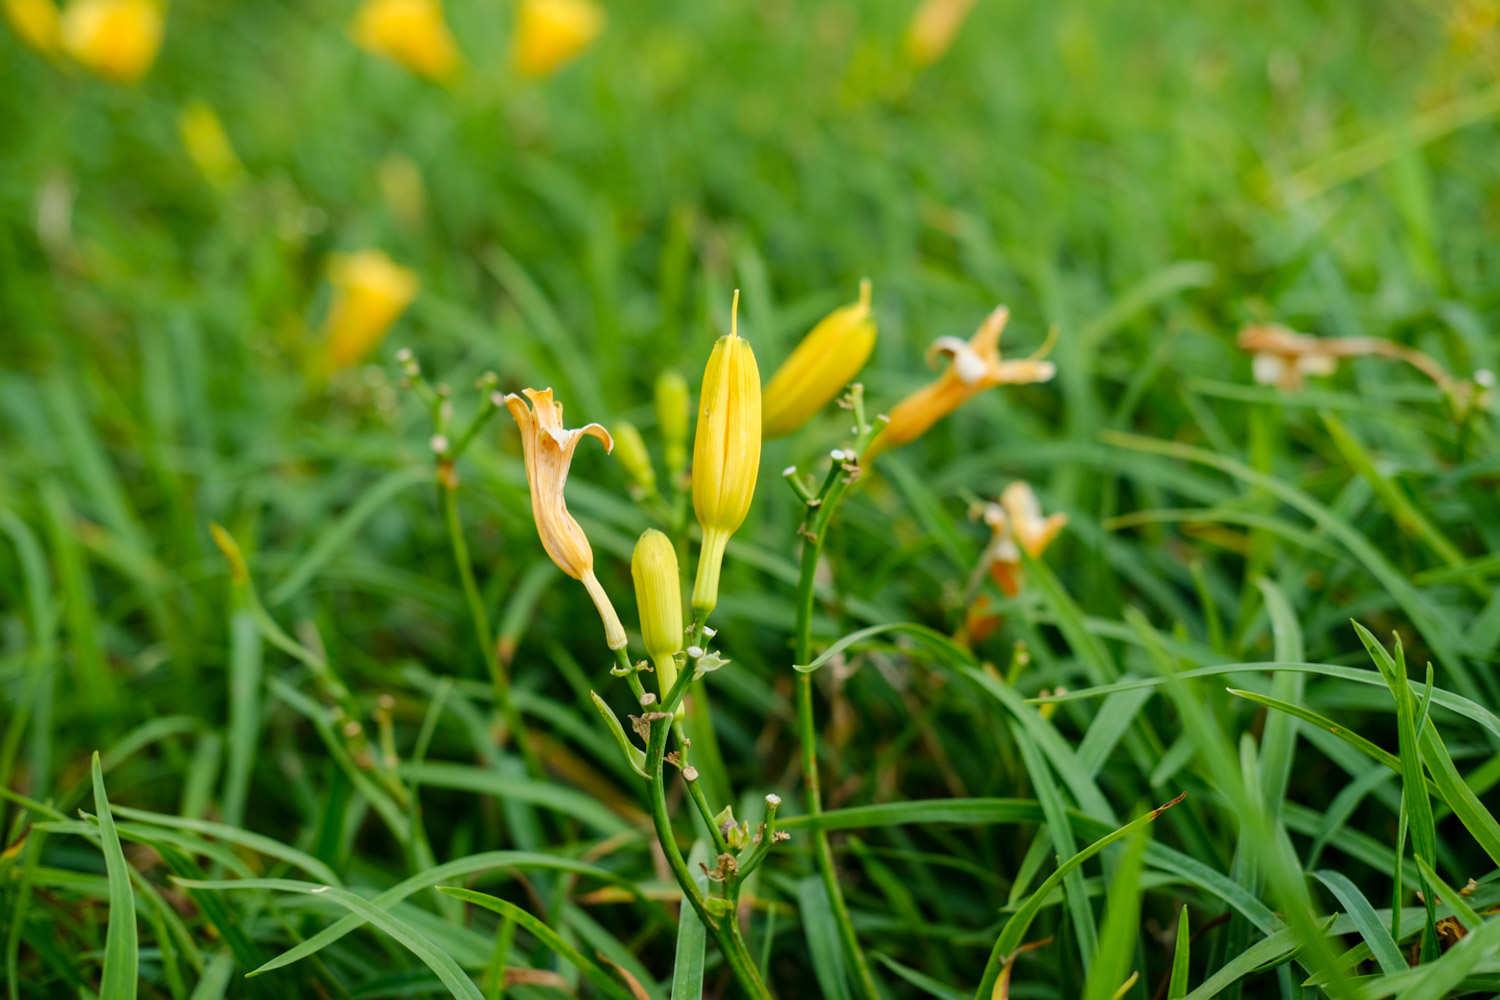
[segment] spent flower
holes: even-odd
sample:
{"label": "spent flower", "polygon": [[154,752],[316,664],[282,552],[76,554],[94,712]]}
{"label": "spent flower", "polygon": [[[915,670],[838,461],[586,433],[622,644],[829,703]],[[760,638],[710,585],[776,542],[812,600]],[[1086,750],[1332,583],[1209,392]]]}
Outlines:
{"label": "spent flower", "polygon": [[948,366],[941,376],[898,403],[889,413],[889,422],[871,444],[866,457],[910,443],[973,396],[995,386],[1047,382],[1055,376],[1055,365],[1043,359],[1050,348],[1052,338],[1030,357],[1018,360],[1002,360],[998,343],[1010,313],[1002,305],[993,311],[969,340],[947,336],[934,341],[928,353],[929,362],[940,356],[948,358]]}
{"label": "spent flower", "polygon": [[613,441],[607,429],[595,422],[574,430],[563,427],[562,405],[554,400],[551,388],[540,390],[526,388],[521,395],[509,394],[502,400],[520,430],[534,522],[544,549],[560,570],[583,584],[601,617],[609,649],[623,649],[627,642],[626,633],[605,591],[595,575],[593,553],[586,534],[567,509],[564,492],[570,465],[577,445],[584,436],[592,436],[603,444],[607,453],[613,449]]}
{"label": "spent flower", "polygon": [[991,531],[991,540],[982,558],[996,584],[1008,596],[1013,597],[1019,594],[1023,571],[1022,553],[1031,558],[1039,558],[1068,522],[1067,514],[1057,513],[1044,517],[1036,493],[1027,482],[1017,481],[1007,486],[997,502],[984,505],[977,511]]}

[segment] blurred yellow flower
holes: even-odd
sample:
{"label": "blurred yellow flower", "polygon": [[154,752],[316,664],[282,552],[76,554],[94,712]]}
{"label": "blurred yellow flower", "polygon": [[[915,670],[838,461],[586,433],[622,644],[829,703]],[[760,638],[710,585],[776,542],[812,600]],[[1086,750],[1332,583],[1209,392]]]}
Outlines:
{"label": "blurred yellow flower", "polygon": [[531,78],[540,78],[550,75],[572,60],[596,38],[603,28],[605,17],[602,9],[590,0],[519,0],[511,50],[512,62],[519,74]]}
{"label": "blurred yellow flower", "polygon": [[1057,513],[1043,518],[1038,499],[1032,487],[1023,480],[1009,484],[997,502],[984,505],[980,513],[991,530],[991,541],[982,559],[996,583],[1007,596],[1014,597],[1019,593],[1023,569],[1022,552],[1034,559],[1039,557],[1067,524],[1067,514]]}
{"label": "blurred yellow flower", "polygon": [[378,345],[394,322],[415,297],[420,283],[413,272],[395,263],[382,252],[373,249],[335,256],[330,269],[330,279],[334,287],[333,299],[324,325],[328,368],[333,369],[346,367],[359,361]]}
{"label": "blurred yellow flower", "polygon": [[208,181],[216,186],[225,187],[237,181],[243,173],[242,165],[218,116],[208,104],[196,99],[183,108],[178,117],[179,134],[190,158]]}
{"label": "blurred yellow flower", "polygon": [[154,0],[73,0],[63,13],[60,28],[62,46],[69,56],[99,76],[122,83],[136,82],[147,72],[154,60],[161,43],[163,31],[163,13],[160,4]]}
{"label": "blurred yellow flower", "polygon": [[584,531],[567,509],[564,490],[572,457],[581,438],[586,435],[597,438],[609,453],[614,447],[609,431],[595,422],[571,431],[562,425],[562,405],[554,400],[551,388],[538,391],[527,387],[522,395],[508,394],[503,401],[520,429],[534,521],[544,548],[550,558],[565,574],[583,583],[603,622],[608,648],[621,650],[627,643],[627,635],[607,595],[594,572],[593,552]]}
{"label": "blurred yellow flower", "polygon": [[373,53],[391,59],[417,74],[436,80],[444,80],[452,75],[461,61],[456,43],[446,24],[439,0],[366,0],[356,14],[351,33],[358,45]]}
{"label": "blurred yellow flower", "polygon": [[766,435],[772,437],[787,434],[801,426],[855,377],[868,359],[876,340],[876,328],[870,308],[870,282],[861,281],[859,301],[833,311],[813,328],[777,370],[765,388],[763,426]]}
{"label": "blurred yellow flower", "polygon": [[929,350],[929,361],[938,356],[950,358],[948,368],[940,377],[898,403],[889,413],[889,423],[870,446],[867,457],[909,443],[976,394],[998,385],[1035,383],[1049,381],[1055,374],[1055,365],[1042,359],[1050,346],[1050,342],[1030,358],[1013,361],[1002,360],[999,351],[999,339],[1008,319],[1008,310],[1001,305],[991,313],[968,342],[954,336],[939,338]]}
{"label": "blurred yellow flower", "polygon": [[715,342],[702,379],[691,479],[694,508],[704,535],[692,598],[692,607],[704,616],[716,606],[721,563],[730,537],[743,524],[752,500],[760,462],[762,421],[760,376],[751,345],[737,334],[738,294],[736,290],[730,332]]}
{"label": "blurred yellow flower", "polygon": [[60,26],[60,14],[53,0],[5,0],[4,11],[16,34],[31,47],[45,53],[55,52],[59,46]]}
{"label": "blurred yellow flower", "polygon": [[964,22],[975,4],[975,0],[923,0],[908,24],[904,41],[905,50],[909,60],[919,68],[929,66],[942,57],[951,46]]}
{"label": "blurred yellow flower", "polygon": [[[632,574],[637,601],[643,642],[657,674],[660,694],[664,700],[676,681],[678,673],[675,656],[682,648],[684,637],[680,575],[675,550],[669,538],[659,530],[649,529],[639,537],[632,559]],[[678,718],[684,715],[684,706],[678,705]]]}

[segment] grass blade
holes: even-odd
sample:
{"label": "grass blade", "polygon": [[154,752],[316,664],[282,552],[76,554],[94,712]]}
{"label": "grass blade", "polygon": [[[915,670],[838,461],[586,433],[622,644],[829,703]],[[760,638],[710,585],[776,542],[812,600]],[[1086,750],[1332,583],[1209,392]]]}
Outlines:
{"label": "grass blade", "polygon": [[137,993],[139,959],[134,896],[128,867],[115,826],[105,789],[99,755],[96,751],[90,760],[94,797],[109,886],[109,912],[100,995],[115,1000],[133,1000]]}

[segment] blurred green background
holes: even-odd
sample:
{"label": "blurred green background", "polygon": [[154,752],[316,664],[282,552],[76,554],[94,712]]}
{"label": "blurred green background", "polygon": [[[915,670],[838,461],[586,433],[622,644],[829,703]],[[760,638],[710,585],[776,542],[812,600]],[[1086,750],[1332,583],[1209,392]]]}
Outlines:
{"label": "blurred green background", "polygon": [[[1137,603],[1181,639],[1213,643],[1213,613],[1227,616],[1223,655],[1267,656],[1267,623],[1245,580],[1276,560],[1235,537],[1115,530],[1108,519],[1133,508],[1229,500],[1200,477],[1100,443],[1107,428],[1183,441],[1242,458],[1338,506],[1411,575],[1432,563],[1330,450],[1314,412],[1254,387],[1233,335],[1244,322],[1278,321],[1323,336],[1380,336],[1421,348],[1460,376],[1500,366],[1500,6],[1492,1],[1167,3],[980,1],[944,57],[918,71],[901,54],[912,3],[639,1],[611,4],[601,37],[554,77],[524,81],[507,67],[513,9],[498,0],[451,0],[443,6],[467,65],[448,85],[433,84],[355,46],[346,2],[172,0],[157,62],[138,85],[110,84],[0,32],[0,522],[0,757],[12,788],[62,801],[86,779],[87,754],[154,720],[188,720],[110,775],[112,796],[170,813],[214,815],[303,843],[318,824],[328,762],[287,711],[268,699],[249,730],[265,749],[220,797],[219,759],[232,751],[228,572],[206,529],[219,521],[241,541],[272,613],[305,638],[315,632],[360,698],[397,691],[406,730],[421,721],[423,677],[483,677],[430,485],[429,418],[395,378],[393,351],[406,345],[471,413],[479,374],[494,370],[504,390],[554,385],[573,423],[633,419],[652,437],[651,383],[664,368],[696,378],[736,286],[744,292],[740,322],[767,376],[811,324],[871,278],[881,337],[863,381],[879,409],[930,377],[921,356],[933,337],[967,334],[998,301],[1013,308],[1004,347],[1025,354],[1058,327],[1056,383],[987,393],[907,450],[848,509],[837,545],[842,598],[818,624],[822,641],[869,620],[914,619],[954,627],[956,598],[986,539],[965,510],[1023,475],[1074,522],[1048,560],[1090,614],[1108,620]],[[591,762],[599,736],[583,692],[606,684],[582,593],[548,570],[530,520],[514,430],[501,415],[461,466],[464,516],[487,607],[513,631],[515,680],[567,783],[618,796]],[[768,444],[758,505],[732,552],[719,624],[739,670],[721,671],[720,741],[746,796],[795,785],[785,754],[795,506],[773,472],[841,443],[843,420],[832,410],[789,441]],[[1500,547],[1492,437],[1456,435],[1435,390],[1403,369],[1360,361],[1323,398],[1383,449],[1382,465],[1469,557]],[[835,802],[893,793],[1015,795],[1014,761],[951,738],[946,760],[908,726],[910,704],[883,689],[834,709]],[[368,363],[323,379],[316,371],[332,253],[377,247],[418,275],[421,292]],[[623,473],[586,445],[568,491],[628,622],[628,550],[646,519],[628,499]],[[1349,657],[1348,616],[1404,625],[1395,601],[1345,560],[1297,595],[1309,657]],[[178,115],[196,100],[215,109],[245,169],[235,183],[212,184],[183,149]],[[470,823],[467,800],[444,791],[429,809],[439,858],[492,846],[497,822]],[[897,928],[882,946],[901,960],[959,982],[975,976],[992,933],[933,957]],[[1436,598],[1472,634],[1475,663],[1498,612],[1481,574],[1476,588],[1438,581]],[[390,845],[347,832],[330,856],[379,885],[400,876]],[[1012,871],[1022,847],[953,835],[941,851]],[[994,915],[983,893],[957,893],[934,920],[973,927]],[[1319,761],[1297,779],[1315,806],[1344,774]],[[69,976],[25,950],[38,997]],[[1073,659],[1059,651],[1028,686],[1072,680]],[[465,756],[464,737],[443,730],[432,752]],[[949,705],[921,723],[967,724],[968,709]],[[266,673],[296,677],[296,665],[267,650]],[[1121,776],[1122,805],[1152,792]],[[1017,633],[1004,631],[988,654],[1003,659]]]}

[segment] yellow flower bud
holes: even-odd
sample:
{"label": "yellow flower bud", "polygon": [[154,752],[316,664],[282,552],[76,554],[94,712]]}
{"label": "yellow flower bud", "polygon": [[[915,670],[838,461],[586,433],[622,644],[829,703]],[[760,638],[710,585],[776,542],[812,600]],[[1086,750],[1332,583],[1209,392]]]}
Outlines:
{"label": "yellow flower bud", "polygon": [[564,489],[572,457],[583,436],[594,436],[610,451],[614,444],[607,430],[596,422],[571,431],[562,425],[562,405],[554,401],[551,389],[537,390],[527,388],[522,395],[509,394],[503,400],[520,430],[534,520],[545,551],[562,572],[582,583],[592,599],[604,625],[607,644],[612,649],[622,649],[627,643],[626,633],[608,597],[595,575],[592,549],[585,533],[566,507]]}
{"label": "yellow flower bud", "polygon": [[689,387],[682,375],[673,369],[660,373],[655,384],[655,400],[659,430],[663,441],[666,466],[674,482],[680,477],[687,464],[687,444],[691,404]]}
{"label": "yellow flower bud", "polygon": [[203,101],[193,101],[183,109],[178,118],[179,133],[190,158],[208,181],[216,186],[225,187],[239,179],[243,169],[220,120],[211,107]]}
{"label": "yellow flower bud", "polygon": [[638,429],[631,423],[622,421],[617,424],[613,431],[613,436],[618,448],[618,456],[633,484],[641,494],[649,496],[654,494],[656,490],[655,472],[648,449]]}
{"label": "yellow flower bud", "polygon": [[692,598],[693,609],[704,616],[716,606],[720,569],[727,542],[744,521],[752,501],[760,461],[762,416],[759,372],[750,343],[737,335],[738,292],[735,293],[730,333],[716,340],[703,374],[693,459],[692,488],[694,508],[704,536]]}
{"label": "yellow flower bud", "polygon": [[370,52],[395,61],[414,73],[436,80],[450,78],[461,62],[459,50],[445,21],[439,0],[366,0],[355,16],[351,31],[356,44]]}
{"label": "yellow flower bud", "polygon": [[163,30],[163,14],[160,4],[152,0],[73,0],[63,14],[60,27],[62,46],[69,56],[99,76],[122,83],[131,83],[141,78],[150,67],[160,46]]}
{"label": "yellow flower bud", "polygon": [[918,68],[926,67],[941,58],[950,47],[977,0],[924,0],[914,14],[907,28],[904,45],[908,59]]}
{"label": "yellow flower bud", "polygon": [[682,649],[684,633],[679,569],[675,551],[670,539],[659,530],[649,529],[640,536],[632,557],[632,572],[643,640],[658,677],[660,695],[664,700],[677,680],[676,654]]}
{"label": "yellow flower bud", "polygon": [[16,34],[26,43],[36,50],[46,53],[55,52],[59,46],[60,30],[60,14],[53,0],[5,0],[4,11]]}
{"label": "yellow flower bud", "polygon": [[1051,339],[1031,357],[1019,360],[1002,360],[999,350],[999,340],[1010,313],[1002,306],[996,308],[968,341],[955,337],[940,337],[929,350],[929,360],[942,355],[950,358],[948,368],[940,377],[898,403],[889,413],[889,422],[872,443],[864,456],[868,459],[887,449],[904,445],[920,436],[938,421],[980,392],[999,385],[1047,382],[1055,375],[1055,365],[1042,359],[1051,345]]}
{"label": "yellow flower bud", "polygon": [[378,345],[394,322],[414,298],[418,289],[418,280],[413,272],[396,264],[381,251],[366,250],[334,257],[330,271],[334,294],[324,326],[326,339],[326,365],[329,369],[346,367],[359,361]]}
{"label": "yellow flower bud", "polygon": [[855,377],[868,359],[876,340],[876,328],[870,308],[870,282],[861,281],[859,301],[833,311],[812,329],[775,373],[765,388],[764,433],[773,438],[789,433],[801,426]]}
{"label": "yellow flower bud", "polygon": [[513,37],[511,58],[517,72],[527,78],[539,78],[548,76],[572,60],[588,46],[602,30],[605,18],[602,9],[589,0],[520,0]]}

